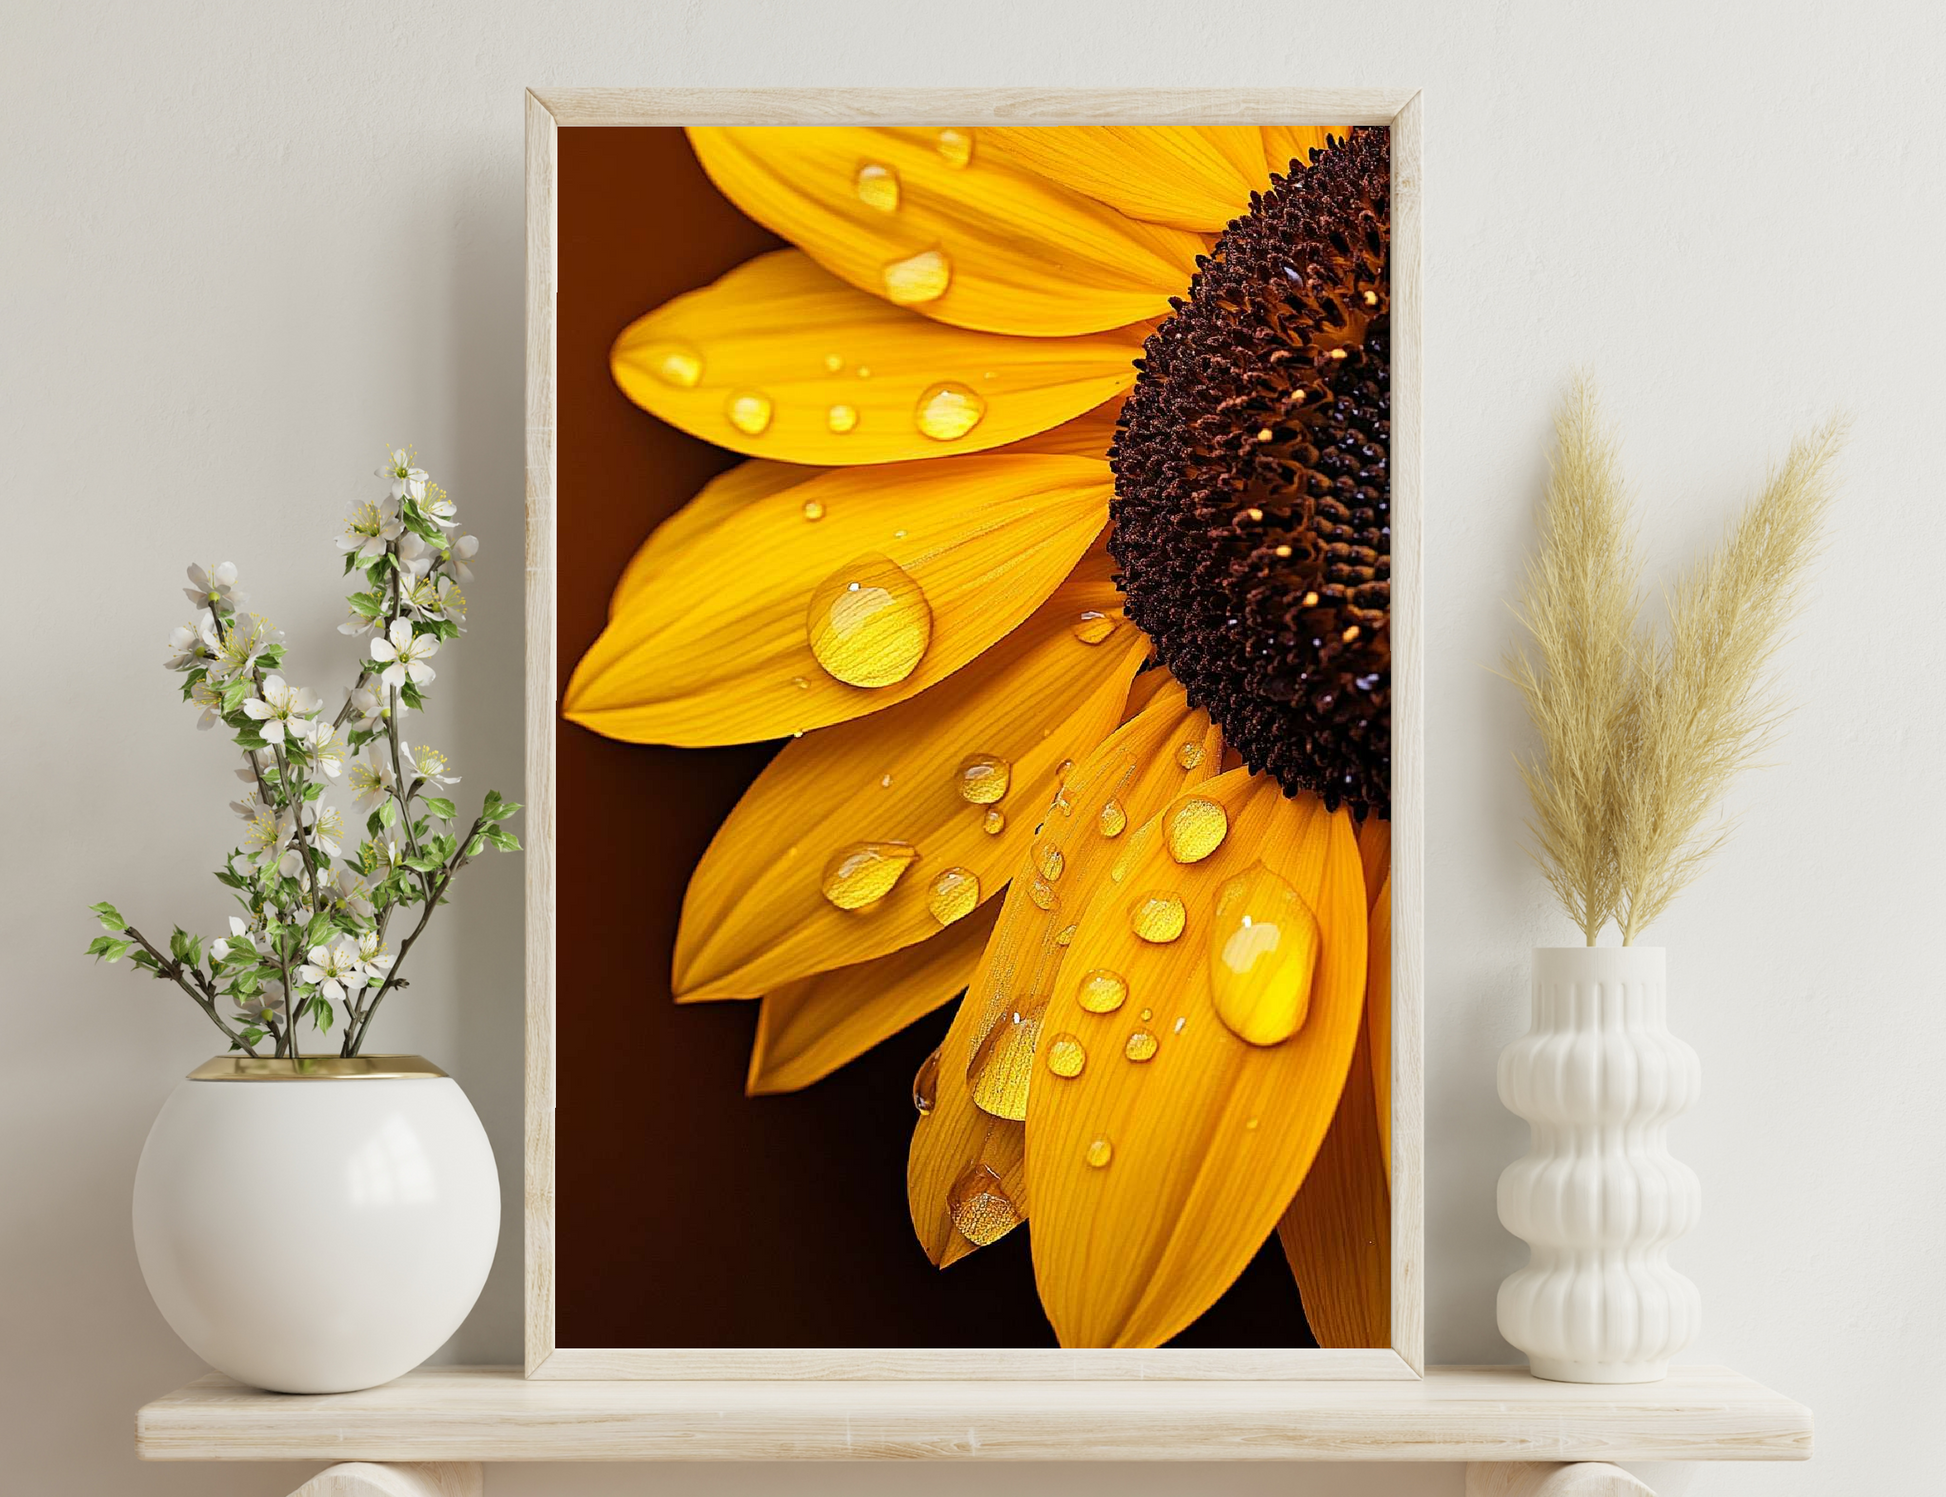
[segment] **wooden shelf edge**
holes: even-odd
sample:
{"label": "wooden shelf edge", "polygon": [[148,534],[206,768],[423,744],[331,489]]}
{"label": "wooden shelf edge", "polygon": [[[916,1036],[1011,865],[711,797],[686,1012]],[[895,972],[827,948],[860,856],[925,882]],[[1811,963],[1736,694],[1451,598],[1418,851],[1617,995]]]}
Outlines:
{"label": "wooden shelf edge", "polygon": [[527,1381],[517,1368],[424,1368],[383,1387],[341,1395],[268,1395],[212,1373],[140,1409],[136,1419],[137,1453],[146,1460],[585,1461],[720,1461],[860,1459],[1421,1461],[1426,1462],[1803,1460],[1811,1454],[1812,1419],[1806,1408],[1724,1368],[1678,1368],[1662,1383],[1624,1386],[1567,1385],[1534,1380],[1523,1367],[1432,1368],[1423,1381],[1327,1382],[568,1382]]}

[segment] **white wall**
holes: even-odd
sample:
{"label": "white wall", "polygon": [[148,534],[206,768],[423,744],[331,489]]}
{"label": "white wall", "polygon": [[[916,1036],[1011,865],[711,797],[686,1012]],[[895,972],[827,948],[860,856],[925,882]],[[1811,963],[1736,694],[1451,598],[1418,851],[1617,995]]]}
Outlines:
{"label": "white wall", "polygon": [[[1490,670],[1508,637],[1503,598],[1528,538],[1550,404],[1577,362],[1599,372],[1627,439],[1660,561],[1707,539],[1794,429],[1838,403],[1858,416],[1844,512],[1786,667],[1800,710],[1727,855],[1666,921],[1678,1025],[1704,1056],[1708,1091],[1675,1140],[1707,1185],[1707,1218],[1676,1256],[1705,1293],[1707,1332],[1690,1359],[1731,1364],[1813,1405],[1820,1423],[1814,1464],[1710,1468],[1665,1486],[1698,1494],[1855,1494],[1930,1490],[1920,1433],[1941,1409],[1941,1057],[1942,707],[1939,248],[1946,208],[1938,98],[1946,29],[1934,4],[1249,3],[1125,0],[347,4],[14,1],[0,22],[0,410],[7,458],[5,792],[0,951],[0,1443],[10,1492],[279,1495],[302,1475],[286,1468],[137,1466],[129,1452],[132,1410],[200,1370],[152,1309],[131,1254],[126,1201],[143,1134],[172,1081],[212,1051],[211,1034],[179,997],[81,959],[92,899],[212,928],[225,906],[202,874],[224,847],[229,757],[195,733],[158,665],[187,560],[231,557],[311,662],[342,650],[329,538],[385,442],[415,440],[485,542],[473,631],[441,665],[438,731],[475,792],[520,782],[521,86],[529,84],[1422,84],[1427,92],[1427,334],[1431,648],[1429,1349],[1434,1362],[1516,1360],[1493,1330],[1493,1288],[1521,1256],[1494,1218],[1493,1179],[1524,1141],[1493,1095],[1492,1058],[1523,1023],[1523,953],[1567,937],[1518,847],[1517,706]],[[388,1046],[433,1055],[460,1076],[489,1125],[518,1203],[518,868],[512,860],[476,872],[388,1018]],[[1458,1468],[1035,1469],[1007,1475],[1020,1493],[1457,1494]],[[492,1474],[495,1494],[906,1492],[909,1470],[507,1468]],[[517,1238],[511,1224],[485,1300],[447,1355],[473,1362],[517,1357]],[[984,1491],[993,1474],[955,1468],[922,1478],[942,1495]]]}

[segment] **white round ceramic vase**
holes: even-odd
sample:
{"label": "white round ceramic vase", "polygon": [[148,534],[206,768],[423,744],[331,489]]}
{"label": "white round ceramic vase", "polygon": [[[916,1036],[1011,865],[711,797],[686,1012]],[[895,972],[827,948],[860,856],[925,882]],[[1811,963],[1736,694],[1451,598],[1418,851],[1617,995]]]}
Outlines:
{"label": "white round ceramic vase", "polygon": [[1531,1030],[1500,1056],[1497,1085],[1503,1103],[1532,1126],[1530,1151],[1502,1174],[1497,1195],[1501,1222],[1531,1247],[1530,1264],[1504,1281],[1497,1300],[1501,1335],[1528,1355],[1535,1376],[1582,1383],[1643,1383],[1665,1377],[1670,1358],[1693,1340],[1701,1320],[1698,1290],[1667,1259],[1668,1246],[1693,1226],[1701,1205],[1696,1173],[1669,1154],[1665,1126],[1692,1103],[1700,1087],[1700,1064],[1694,1051],[1668,1029],[1665,954],[1661,947],[1537,948],[1533,953]]}
{"label": "white round ceramic vase", "polygon": [[215,1059],[176,1086],[149,1133],[136,1175],[133,1221],[139,1263],[157,1306],[176,1333],[211,1366],[257,1388],[290,1393],[337,1393],[385,1383],[421,1363],[457,1329],[481,1292],[494,1256],[499,1224],[499,1187],[491,1147],[476,1113],[456,1082],[417,1056],[289,1062],[232,1056]]}

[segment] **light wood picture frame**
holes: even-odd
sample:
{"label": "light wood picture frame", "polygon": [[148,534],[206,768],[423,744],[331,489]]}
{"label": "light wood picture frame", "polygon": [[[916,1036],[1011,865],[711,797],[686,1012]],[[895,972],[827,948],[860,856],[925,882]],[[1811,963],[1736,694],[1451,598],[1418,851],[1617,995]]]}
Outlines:
{"label": "light wood picture frame", "polygon": [[[528,827],[525,984],[525,1373],[539,1379],[1410,1379],[1424,1376],[1422,1070],[1424,805],[1421,411],[1422,99],[1415,89],[1296,89],[1198,91],[553,89],[530,92],[526,100],[526,742]],[[628,1348],[557,1347],[555,1308],[556,894],[556,727],[561,684],[556,663],[557,202],[559,133],[563,128],[725,125],[875,124],[942,127],[997,124],[1383,125],[1391,129],[1391,473],[1392,749],[1391,1346],[1357,1350],[956,1350]]]}

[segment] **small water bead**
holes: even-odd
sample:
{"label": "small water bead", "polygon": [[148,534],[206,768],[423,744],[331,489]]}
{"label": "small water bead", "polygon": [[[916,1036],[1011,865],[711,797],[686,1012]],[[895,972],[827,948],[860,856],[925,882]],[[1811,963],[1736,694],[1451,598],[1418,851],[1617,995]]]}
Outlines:
{"label": "small water bead", "polygon": [[840,403],[830,406],[826,415],[827,427],[833,434],[847,434],[857,427],[859,420],[859,414],[856,408],[847,404]]}
{"label": "small water bead", "polygon": [[1099,829],[1104,837],[1113,838],[1119,836],[1126,828],[1128,821],[1127,813],[1117,799],[1111,797],[1105,802],[1099,816]]}
{"label": "small water bead", "polygon": [[957,169],[963,169],[969,165],[973,152],[973,140],[971,131],[954,128],[947,128],[940,131],[935,142],[936,150],[946,164]]}
{"label": "small water bead", "polygon": [[915,420],[919,430],[928,437],[940,441],[951,441],[964,436],[980,423],[986,412],[986,400],[967,386],[954,382],[942,382],[929,387],[922,393],[915,410]]}
{"label": "small water bead", "polygon": [[1148,1062],[1157,1052],[1159,1043],[1155,1035],[1146,1030],[1136,1030],[1129,1035],[1124,1047],[1124,1054],[1128,1060],[1139,1063]]}
{"label": "small water bead", "polygon": [[825,513],[825,509],[822,503],[816,500],[807,500],[802,504],[801,513],[806,521],[815,522],[822,519]]}
{"label": "small water bead", "polygon": [[1085,1163],[1092,1168],[1104,1168],[1112,1161],[1113,1149],[1111,1142],[1105,1137],[1097,1137],[1087,1147],[1084,1154]]}
{"label": "small water bead", "polygon": [[1042,876],[1050,882],[1058,881],[1065,867],[1064,853],[1051,841],[1043,839],[1034,846],[1035,864]]}
{"label": "small water bead", "polygon": [[897,211],[900,203],[901,183],[896,171],[889,167],[875,163],[866,163],[858,167],[854,180],[854,187],[857,197],[868,206],[878,211],[889,214]]}
{"label": "small water bead", "polygon": [[1153,1019],[1153,1009],[1145,1007],[1140,1011],[1139,1016],[1140,1020],[1145,1024],[1149,1022]]}
{"label": "small water bead", "polygon": [[1059,930],[1054,938],[1057,946],[1066,947],[1071,944],[1077,930],[1077,925],[1072,923]]}
{"label": "small water bead", "polygon": [[727,419],[738,431],[750,436],[758,436],[768,429],[773,415],[773,405],[769,397],[755,391],[743,391],[732,395],[726,403],[725,412]]}
{"label": "small water bead", "polygon": [[1140,939],[1155,944],[1166,944],[1180,937],[1186,925],[1186,911],[1182,900],[1175,895],[1162,891],[1153,891],[1139,897],[1129,909],[1129,928]]}
{"label": "small water bead", "polygon": [[[951,263],[941,250],[929,249],[883,266],[882,283],[887,298],[897,305],[916,305],[936,300],[948,290],[952,275]],[[860,367],[859,377],[869,377],[869,369]]]}
{"label": "small water bead", "polygon": [[856,371],[857,377],[864,379],[872,377],[872,369],[868,366],[861,365]]}
{"label": "small water bead", "polygon": [[1057,778],[1064,781],[1074,768],[1075,762],[1072,758],[1062,760],[1057,769]]}
{"label": "small water bead", "polygon": [[823,874],[822,889],[824,896],[832,905],[843,910],[859,910],[875,904],[889,893],[918,854],[917,849],[908,844],[896,842],[855,843],[828,861]]}
{"label": "small water bead", "polygon": [[811,687],[808,679],[800,675],[792,677],[792,685],[799,690],[807,690]]}
{"label": "small water bead", "polygon": [[923,1062],[915,1074],[912,1085],[912,1098],[915,1109],[921,1117],[930,1115],[936,1104],[940,1063],[940,1049],[936,1048]]}
{"label": "small water bead", "polygon": [[823,366],[828,373],[837,373],[842,369],[844,361],[841,355],[833,353],[825,356],[823,360]]}
{"label": "small water bead", "polygon": [[1252,1117],[1246,1121],[1245,1125],[1246,1131],[1256,1131],[1260,1125],[1260,1118]]}
{"label": "small water bead", "polygon": [[704,370],[702,355],[690,344],[679,342],[656,344],[646,352],[646,359],[654,375],[665,384],[684,389],[694,388],[701,380]]}
{"label": "small water bead", "polygon": [[970,1242],[983,1247],[996,1241],[1022,1221],[1019,1210],[1007,1192],[999,1175],[988,1166],[976,1164],[955,1181],[948,1193],[948,1209],[956,1228]]}
{"label": "small water bead", "polygon": [[882,776],[879,783],[882,788],[890,788],[893,783],[893,778],[889,773]]}
{"label": "small water bead", "polygon": [[901,682],[917,668],[930,642],[933,614],[918,582],[887,557],[870,555],[858,558],[830,575],[812,593],[807,611],[807,641],[820,666],[835,679],[853,686],[875,688]]}
{"label": "small water bead", "polygon": [[941,926],[949,925],[971,914],[980,902],[980,887],[977,875],[970,869],[956,866],[941,873],[933,882],[928,892],[928,909]]}
{"label": "small water bead", "polygon": [[1176,751],[1176,761],[1181,768],[1188,770],[1198,767],[1203,760],[1203,749],[1200,743],[1192,741],[1181,744]]}
{"label": "small water bead", "polygon": [[990,835],[998,835],[1004,830],[1006,822],[1004,813],[996,809],[989,809],[983,819],[984,830]]}
{"label": "small water bead", "polygon": [[1029,882],[1028,895],[1032,903],[1042,910],[1052,912],[1058,906],[1058,896],[1050,883],[1037,875]]}
{"label": "small water bead", "polygon": [[1213,1003],[1220,1021],[1239,1038],[1253,1045],[1272,1046],[1290,1039],[1305,1024],[1321,945],[1321,930],[1314,912],[1289,882],[1260,862],[1224,883],[1219,892],[1210,938],[1209,971]]}
{"label": "small water bead", "polygon": [[1176,1020],[1173,1026],[1172,1032],[1178,1035],[1182,1033],[1186,1025],[1186,1016],[1179,1016]]}
{"label": "small water bead", "polygon": [[1053,1037],[1047,1049],[1047,1067],[1054,1074],[1065,1079],[1071,1079],[1080,1075],[1086,1064],[1086,1054],[1082,1043],[1072,1034],[1062,1033]]}
{"label": "small water bead", "polygon": [[1010,785],[1011,765],[1007,760],[991,754],[971,754],[961,762],[956,773],[959,795],[967,802],[979,805],[992,805],[1004,797]]}
{"label": "small water bead", "polygon": [[1077,993],[1077,1000],[1085,1011],[1098,1014],[1110,1013],[1120,1008],[1129,995],[1126,978],[1112,969],[1091,970],[1081,980]]}
{"label": "small water bead", "polygon": [[1227,813],[1219,803],[1202,797],[1189,797],[1178,802],[1170,811],[1165,822],[1165,841],[1172,858],[1179,864],[1190,864],[1206,858],[1222,844],[1228,831]]}
{"label": "small water bead", "polygon": [[1115,631],[1115,620],[1105,613],[1091,610],[1083,612],[1071,626],[1071,631],[1075,638],[1085,645],[1098,645],[1108,639]]}

